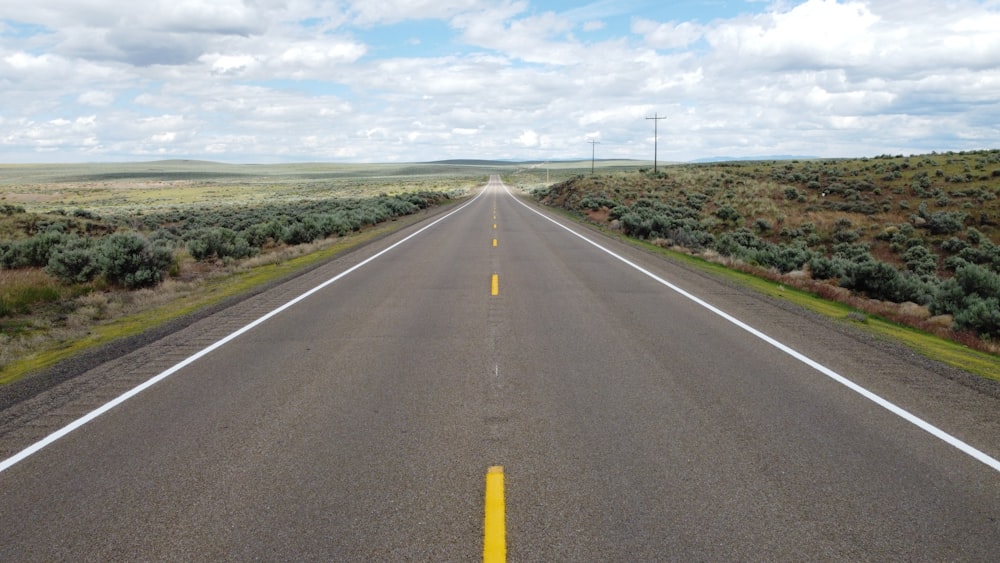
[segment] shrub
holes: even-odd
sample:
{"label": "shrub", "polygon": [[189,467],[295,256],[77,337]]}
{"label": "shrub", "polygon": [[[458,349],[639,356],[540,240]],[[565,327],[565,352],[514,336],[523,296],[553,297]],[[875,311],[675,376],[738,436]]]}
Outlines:
{"label": "shrub", "polygon": [[982,336],[996,337],[1000,335],[1000,299],[993,297],[984,299],[977,296],[971,296],[965,300],[964,307],[954,313],[954,321],[957,327],[971,330]]}
{"label": "shrub", "polygon": [[956,270],[955,276],[941,283],[935,296],[931,309],[934,314],[952,314],[958,327],[976,331],[979,335],[992,336],[1000,336],[1000,315],[997,311],[1000,300],[1000,275],[976,264],[962,263]]}
{"label": "shrub", "polygon": [[622,229],[626,235],[638,238],[645,238],[649,235],[649,230],[648,226],[644,226],[642,218],[638,213],[630,211],[621,216],[620,220]]}
{"label": "shrub", "polygon": [[937,256],[923,246],[911,246],[903,253],[902,257],[906,264],[907,269],[920,276],[933,276],[937,270]]}
{"label": "shrub", "polygon": [[681,246],[692,249],[699,249],[712,247],[715,241],[715,237],[710,233],[689,226],[685,226],[671,231],[670,236],[674,243]]}
{"label": "shrub", "polygon": [[941,249],[946,252],[951,253],[957,253],[969,247],[969,243],[957,238],[953,237],[941,243]]}
{"label": "shrub", "polygon": [[841,258],[821,256],[817,255],[812,257],[808,263],[812,278],[819,280],[841,279],[846,273],[849,262]]}
{"label": "shrub", "polygon": [[246,258],[256,253],[256,249],[251,246],[243,235],[226,228],[210,228],[197,231],[190,236],[187,245],[189,251],[194,259],[201,261],[216,258]]}
{"label": "shrub", "polygon": [[62,282],[67,284],[84,283],[90,282],[101,273],[100,257],[92,242],[87,239],[75,237],[53,251],[46,267],[45,271]]}
{"label": "shrub", "polygon": [[0,267],[11,269],[34,267],[45,267],[48,263],[53,249],[62,244],[67,239],[65,234],[54,231],[48,231],[23,240],[11,242],[0,247]]}
{"label": "shrub", "polygon": [[861,238],[861,234],[856,230],[848,229],[846,230],[839,230],[834,233],[833,236],[834,241],[842,243],[851,243],[856,241]]}
{"label": "shrub", "polygon": [[897,301],[897,289],[899,272],[889,264],[872,259],[864,262],[852,262],[848,265],[844,274],[839,281],[839,286],[866,294],[869,298],[886,300]]}
{"label": "shrub", "polygon": [[977,245],[982,243],[985,238],[982,232],[974,228],[971,227],[966,230],[967,239],[969,243]]}
{"label": "shrub", "polygon": [[296,222],[286,228],[283,233],[281,238],[282,242],[291,245],[303,244],[312,242],[321,237],[321,228],[317,221],[311,217],[307,217],[300,221]]}
{"label": "shrub", "polygon": [[255,224],[242,233],[251,247],[262,248],[269,243],[276,243],[281,241],[284,232],[284,228],[279,221],[272,221],[268,222]]}
{"label": "shrub", "polygon": [[926,226],[934,234],[953,234],[958,232],[965,228],[963,224],[967,216],[965,213],[959,212],[938,211],[933,213],[928,217]]}
{"label": "shrub", "polygon": [[131,289],[153,286],[161,281],[163,272],[168,269],[172,261],[172,253],[163,247],[150,245],[145,239],[138,235],[129,233],[117,233],[107,237],[101,247],[99,261],[104,276],[109,283]]}
{"label": "shrub", "polygon": [[714,214],[721,220],[734,223],[740,220],[741,216],[732,206],[728,205],[724,205],[718,209]]}
{"label": "shrub", "polygon": [[805,246],[800,244],[784,245],[769,244],[765,248],[757,250],[753,255],[757,263],[766,267],[773,267],[782,273],[786,273],[800,269],[812,258],[812,254]]}
{"label": "shrub", "polygon": [[772,230],[772,225],[767,219],[761,218],[757,218],[754,222],[754,227],[760,232],[767,232]]}

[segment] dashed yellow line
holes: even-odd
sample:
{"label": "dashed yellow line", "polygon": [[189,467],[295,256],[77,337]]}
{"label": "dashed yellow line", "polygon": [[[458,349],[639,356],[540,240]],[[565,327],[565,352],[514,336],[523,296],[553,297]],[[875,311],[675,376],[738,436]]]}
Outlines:
{"label": "dashed yellow line", "polygon": [[483,557],[484,563],[504,563],[506,559],[505,516],[504,487],[504,475],[502,466],[491,466],[486,475],[485,506]]}
{"label": "dashed yellow line", "polygon": [[493,274],[491,282],[491,296],[498,296],[499,292],[498,274]]}
{"label": "dashed yellow line", "polygon": [[492,245],[493,247],[497,247],[498,243],[497,239],[495,237],[492,241]]}

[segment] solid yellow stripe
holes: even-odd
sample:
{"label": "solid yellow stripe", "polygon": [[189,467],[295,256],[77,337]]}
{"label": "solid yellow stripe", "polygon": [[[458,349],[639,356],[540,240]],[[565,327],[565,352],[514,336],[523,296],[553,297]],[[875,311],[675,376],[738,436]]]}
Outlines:
{"label": "solid yellow stripe", "polygon": [[491,284],[491,295],[496,297],[499,293],[498,274],[493,274]]}
{"label": "solid yellow stripe", "polygon": [[503,466],[491,466],[486,476],[484,537],[483,558],[484,563],[504,563],[506,559],[504,482]]}

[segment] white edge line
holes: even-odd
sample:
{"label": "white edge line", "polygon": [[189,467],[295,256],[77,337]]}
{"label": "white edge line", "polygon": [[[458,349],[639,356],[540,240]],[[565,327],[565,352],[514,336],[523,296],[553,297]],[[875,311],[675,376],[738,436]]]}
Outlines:
{"label": "white edge line", "polygon": [[473,199],[375,254],[331,278],[190,356],[92,411],[66,425],[10,457],[0,462],[0,473],[5,471],[140,393],[200,359],[316,293],[350,274],[462,210],[478,199],[486,190],[482,189]]}
{"label": "white edge line", "polygon": [[505,190],[514,200],[525,208],[648,277],[702,307],[812,368],[892,413],[952,446],[995,470],[1000,472],[1000,461],[876,394],[857,384],[829,368],[795,350],[664,279],[538,211],[516,198],[504,184]]}

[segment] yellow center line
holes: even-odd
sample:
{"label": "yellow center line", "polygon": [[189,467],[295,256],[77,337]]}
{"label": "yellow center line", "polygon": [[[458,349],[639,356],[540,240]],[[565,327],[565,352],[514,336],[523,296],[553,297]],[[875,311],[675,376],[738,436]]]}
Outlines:
{"label": "yellow center line", "polygon": [[486,477],[483,558],[484,563],[504,563],[506,559],[504,482],[503,466],[491,466],[488,470]]}
{"label": "yellow center line", "polygon": [[497,247],[498,242],[497,239],[494,238],[492,242],[492,246],[495,247]]}
{"label": "yellow center line", "polygon": [[493,274],[491,282],[491,295],[496,297],[499,293],[498,274]]}

